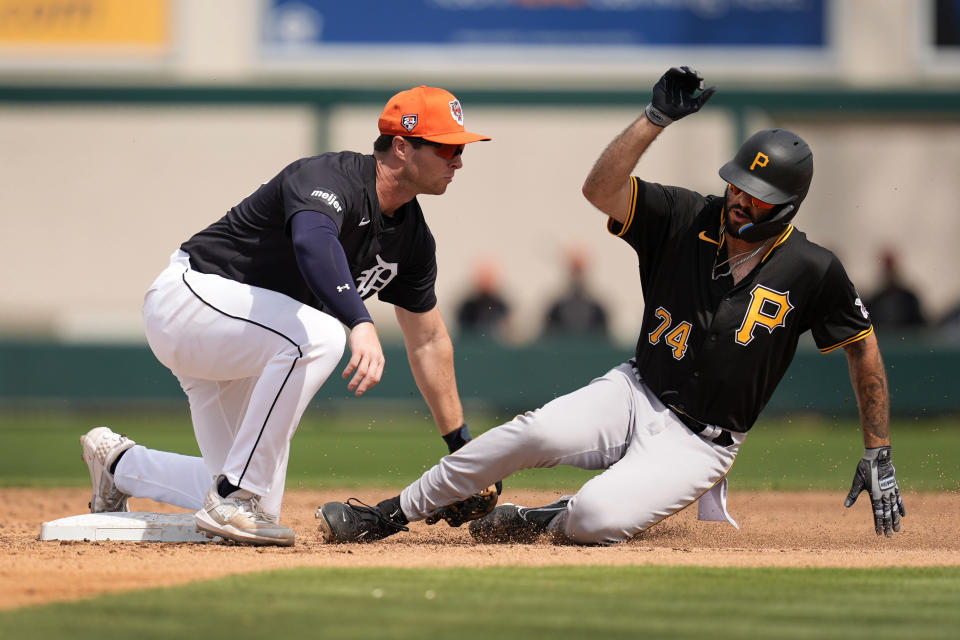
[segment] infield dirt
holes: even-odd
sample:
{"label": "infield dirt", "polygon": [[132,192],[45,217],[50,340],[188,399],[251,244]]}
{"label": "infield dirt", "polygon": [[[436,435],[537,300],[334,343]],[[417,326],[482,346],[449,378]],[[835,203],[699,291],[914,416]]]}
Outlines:
{"label": "infield dirt", "polygon": [[[901,532],[890,539],[875,536],[866,495],[851,510],[842,507],[843,493],[731,492],[730,512],[742,527],[739,531],[726,523],[697,522],[695,507],[674,515],[627,543],[613,547],[558,546],[548,542],[530,545],[475,545],[465,526],[455,530],[442,523],[431,527],[415,522],[409,531],[372,544],[326,545],[320,539],[313,513],[321,503],[355,497],[372,504],[394,493],[386,489],[306,491],[288,491],[282,521],[296,531],[297,544],[290,548],[251,547],[228,544],[196,544],[39,541],[41,522],[85,512],[90,492],[79,489],[0,489],[4,513],[0,526],[0,609],[92,596],[99,593],[172,585],[240,573],[295,567],[455,567],[563,565],[679,565],[783,567],[960,566],[960,496],[954,493],[909,494],[904,497],[907,513]],[[502,500],[523,504],[545,504],[557,498],[560,492],[508,491]],[[131,500],[131,510],[171,512],[182,511],[146,500]]]}

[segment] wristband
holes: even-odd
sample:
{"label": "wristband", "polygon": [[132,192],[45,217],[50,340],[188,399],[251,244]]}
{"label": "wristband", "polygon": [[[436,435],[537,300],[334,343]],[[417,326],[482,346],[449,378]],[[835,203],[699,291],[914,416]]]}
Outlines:
{"label": "wristband", "polygon": [[881,446],[883,447],[869,448],[865,448],[863,459],[870,460],[877,460],[880,456],[881,453],[884,449],[889,450],[892,448],[889,446]]}
{"label": "wristband", "polygon": [[664,128],[673,122],[673,120],[658,109],[651,103],[646,106],[644,111],[648,120],[655,125]]}
{"label": "wristband", "polygon": [[459,449],[472,439],[466,423],[464,423],[457,429],[449,433],[442,435],[442,437],[446,443],[451,454]]}

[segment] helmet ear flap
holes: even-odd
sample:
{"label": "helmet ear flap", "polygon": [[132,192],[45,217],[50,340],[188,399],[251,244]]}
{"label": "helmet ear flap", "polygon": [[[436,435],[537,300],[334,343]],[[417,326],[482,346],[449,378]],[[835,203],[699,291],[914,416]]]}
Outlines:
{"label": "helmet ear flap", "polygon": [[757,224],[749,223],[738,230],[736,236],[747,242],[759,242],[780,234],[785,230],[797,212],[797,205],[793,202],[789,202],[774,210],[769,218]]}

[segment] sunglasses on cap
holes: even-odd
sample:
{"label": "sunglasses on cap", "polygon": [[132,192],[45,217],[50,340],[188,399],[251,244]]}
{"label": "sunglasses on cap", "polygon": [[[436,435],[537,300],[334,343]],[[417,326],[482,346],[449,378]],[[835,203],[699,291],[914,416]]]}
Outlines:
{"label": "sunglasses on cap", "polygon": [[447,160],[451,160],[463,153],[465,145],[461,144],[445,144],[435,142],[421,138],[409,137],[405,138],[409,140],[417,140],[420,144],[433,147],[436,155]]}
{"label": "sunglasses on cap", "polygon": [[739,198],[741,194],[745,194],[747,196],[749,204],[754,207],[761,210],[769,210],[775,207],[776,205],[764,202],[746,192],[732,184],[728,182],[728,186],[731,193],[735,198]]}

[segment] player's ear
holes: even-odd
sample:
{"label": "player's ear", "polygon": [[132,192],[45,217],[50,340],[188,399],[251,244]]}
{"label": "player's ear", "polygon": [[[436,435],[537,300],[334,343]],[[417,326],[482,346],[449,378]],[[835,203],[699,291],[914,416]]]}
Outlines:
{"label": "player's ear", "polygon": [[413,150],[413,145],[407,140],[401,136],[394,136],[392,142],[392,150],[397,157],[405,160]]}

